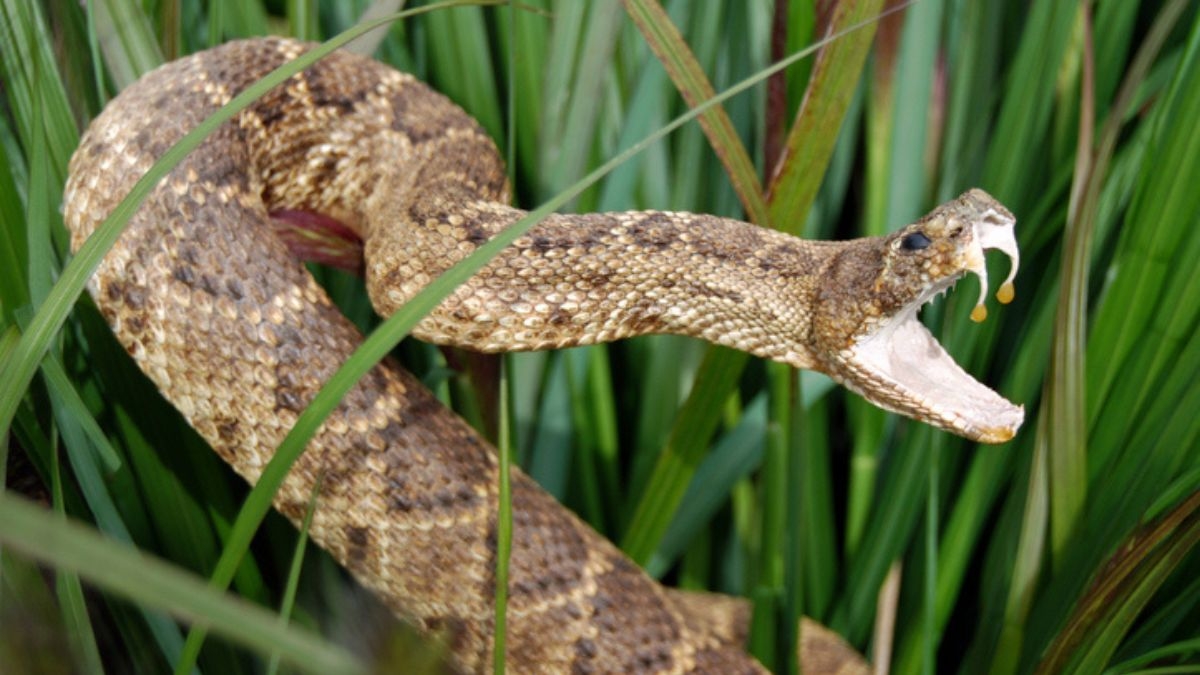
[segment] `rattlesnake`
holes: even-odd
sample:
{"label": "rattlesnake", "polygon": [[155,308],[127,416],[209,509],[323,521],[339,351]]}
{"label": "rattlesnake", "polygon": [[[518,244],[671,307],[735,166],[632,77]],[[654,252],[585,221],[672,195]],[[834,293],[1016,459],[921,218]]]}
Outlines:
{"label": "rattlesnake", "polygon": [[[385,315],[522,213],[510,206],[504,168],[491,141],[470,116],[411,77],[365,58],[337,52],[289,80],[220,128],[170,174],[143,204],[88,286],[123,346],[197,431],[247,480],[254,481],[307,402],[361,339],[288,249],[304,249],[300,213],[344,226],[365,239],[365,266],[372,302]],[[983,249],[1001,248],[1017,263],[1012,214],[976,189],[890,236],[844,242],[803,241],[741,222],[705,215],[653,212],[550,216],[449,297],[413,331],[418,338],[488,351],[554,348],[656,332],[683,333],[830,375],[877,404],[983,442],[1006,441],[1020,425],[1024,412],[963,373],[915,318],[918,307],[971,270],[985,280]],[[407,373],[381,363],[351,391],[298,460],[274,502],[292,520],[301,518],[318,475],[324,476],[311,529],[312,537],[399,615],[450,635],[454,661],[462,670],[477,671],[491,662],[497,465],[493,450]],[[759,666],[734,645],[714,602],[678,601],[521,473],[513,475],[514,526],[507,659],[517,672],[756,672]],[[76,249],[159,156],[198,122],[262,75],[308,48],[301,42],[275,38],[235,42],[167,64],[127,89],[93,122],[71,161],[64,214]]]}

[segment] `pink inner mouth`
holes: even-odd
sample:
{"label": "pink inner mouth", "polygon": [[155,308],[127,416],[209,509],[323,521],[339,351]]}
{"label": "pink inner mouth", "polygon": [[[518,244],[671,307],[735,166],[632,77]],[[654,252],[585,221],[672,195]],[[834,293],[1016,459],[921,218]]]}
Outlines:
{"label": "pink inner mouth", "polygon": [[292,255],[301,260],[330,266],[361,276],[363,265],[363,242],[356,232],[337,219],[306,211],[281,209],[270,212],[271,222],[276,235],[286,244]]}

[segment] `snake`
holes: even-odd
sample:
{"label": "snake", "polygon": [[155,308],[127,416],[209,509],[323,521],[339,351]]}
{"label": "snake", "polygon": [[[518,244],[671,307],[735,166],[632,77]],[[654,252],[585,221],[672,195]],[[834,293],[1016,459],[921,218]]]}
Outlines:
{"label": "snake", "polygon": [[[237,473],[253,484],[307,403],[363,339],[301,262],[319,256],[323,232],[362,241],[362,267],[372,305],[385,317],[525,212],[510,205],[510,183],[494,143],[470,115],[416,78],[363,56],[338,50],[281,84],[218,128],[163,179],[139,207],[88,283],[89,293],[125,350],[187,421]],[[1014,437],[1024,412],[960,368],[919,320],[917,311],[970,273],[982,281],[977,319],[988,289],[985,249],[1009,256],[1011,272],[996,295],[1010,300],[1018,261],[1013,215],[986,192],[974,188],[889,235],[843,241],[809,241],[737,220],[708,215],[657,211],[551,215],[515,241],[423,318],[411,332],[421,340],[486,352],[553,349],[655,333],[687,335],[827,375],[876,405],[981,443],[1000,443]],[[321,476],[309,535],[396,614],[445,639],[454,669],[478,673],[492,664],[499,466],[495,450],[409,373],[385,359],[353,388],[320,428],[273,499],[276,510],[299,524]],[[741,644],[730,603],[720,596],[685,596],[662,586],[520,471],[514,469],[506,661],[513,672],[762,673]],[[120,92],[90,124],[71,160],[64,195],[64,217],[76,251],[160,156],[198,123],[264,75],[313,47],[285,37],[233,41],[163,65]]]}

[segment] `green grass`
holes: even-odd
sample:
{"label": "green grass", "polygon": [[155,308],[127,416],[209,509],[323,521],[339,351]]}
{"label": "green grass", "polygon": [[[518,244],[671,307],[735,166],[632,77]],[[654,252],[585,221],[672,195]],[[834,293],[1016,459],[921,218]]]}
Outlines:
{"label": "green grass", "polygon": [[[983,448],[878,411],[825,380],[680,338],[656,337],[603,347],[505,357],[513,456],[548,489],[666,582],[745,595],[755,601],[753,652],[778,672],[791,672],[792,626],[801,613],[816,617],[898,672],[1131,672],[1155,667],[1194,672],[1200,657],[1200,440],[1200,189],[1200,15],[1187,0],[1013,3],[924,0],[886,21],[840,35],[822,55],[787,68],[785,106],[771,106],[760,84],[656,142],[577,194],[567,188],[699,102],[769,65],[771,2],[529,2],[510,16],[508,8],[444,8],[394,24],[373,53],[426,79],[475,114],[515,161],[510,168],[522,206],[578,209],[673,208],[745,217],[810,237],[845,238],[894,229],[972,185],[991,191],[1016,213],[1023,260],[1016,301],[979,326],[967,321],[974,281],[925,313],[943,343],[969,371],[1027,407],[1028,421],[1013,443]],[[161,400],[112,339],[89,299],[75,300],[105,241],[70,259],[59,210],[66,165],[84,124],[111,95],[164,58],[267,29],[326,39],[353,25],[369,3],[157,3],[93,0],[90,18],[76,2],[0,0],[0,223],[0,453],[9,481],[45,501],[41,509],[8,492],[0,500],[0,664],[59,663],[86,672],[157,672],[179,668],[190,621],[211,631],[197,662],[201,672],[254,672],[279,655],[285,668],[365,668],[355,636],[372,612],[327,557],[308,546],[297,564],[298,533],[273,515],[259,529],[236,524],[248,490]],[[436,350],[408,341],[397,350],[404,361],[477,425],[494,418],[487,380],[450,373]],[[902,573],[893,652],[880,656],[871,638],[881,583],[896,562]],[[807,1],[786,8],[788,53],[811,43],[818,20]],[[326,284],[354,321],[373,327],[358,282],[330,273]],[[419,304],[372,336],[373,351],[351,364],[363,368],[393,347],[422,310]],[[428,669],[431,657],[409,637],[387,633],[372,653]],[[833,2],[835,25],[854,27],[884,2]],[[774,175],[763,170],[768,128],[782,128],[786,162]],[[278,619],[298,570],[301,578],[288,626]],[[44,641],[19,639],[26,624],[43,627]],[[50,563],[54,575],[35,574],[30,559]]]}

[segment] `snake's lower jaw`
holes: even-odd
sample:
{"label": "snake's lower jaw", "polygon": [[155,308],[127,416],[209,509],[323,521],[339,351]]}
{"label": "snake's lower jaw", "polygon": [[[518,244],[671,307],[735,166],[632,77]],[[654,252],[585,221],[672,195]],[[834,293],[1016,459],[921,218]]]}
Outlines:
{"label": "snake's lower jaw", "polygon": [[[914,315],[892,323],[842,353],[842,367],[854,373],[843,382],[876,405],[930,424],[977,442],[1001,443],[1012,439],[1024,420],[1024,408],[1012,403],[970,376],[949,356],[933,336]],[[870,384],[866,387],[854,386],[853,382]]]}
{"label": "snake's lower jaw", "polygon": [[[954,361],[916,316],[924,297],[895,316],[872,334],[861,338],[840,353],[834,377],[876,405],[913,418],[975,441],[985,443],[1002,443],[1011,439],[1024,421],[1024,410],[973,378]],[[946,288],[932,290],[926,297],[936,296]]]}

